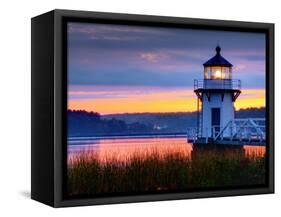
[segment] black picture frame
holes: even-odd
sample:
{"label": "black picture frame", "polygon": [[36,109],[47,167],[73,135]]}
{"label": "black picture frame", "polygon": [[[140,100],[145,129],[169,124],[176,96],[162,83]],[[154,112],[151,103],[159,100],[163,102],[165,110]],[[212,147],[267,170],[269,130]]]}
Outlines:
{"label": "black picture frame", "polygon": [[[32,76],[32,120],[31,169],[32,174],[31,179],[31,198],[54,207],[59,207],[121,203],[168,200],[198,198],[230,196],[274,193],[274,24],[270,23],[263,23],[232,21],[185,18],[139,15],[94,12],[63,10],[54,10],[42,15],[32,18],[31,40],[32,62],[31,66]],[[66,166],[66,123],[67,89],[66,56],[67,52],[66,27],[65,23],[69,21],[92,22],[98,22],[116,24],[133,24],[137,25],[203,29],[248,32],[262,32],[266,34],[266,97],[267,143],[267,182],[266,186],[251,188],[207,190],[200,191],[158,194],[112,196],[96,198],[66,198],[64,192],[64,186]]]}

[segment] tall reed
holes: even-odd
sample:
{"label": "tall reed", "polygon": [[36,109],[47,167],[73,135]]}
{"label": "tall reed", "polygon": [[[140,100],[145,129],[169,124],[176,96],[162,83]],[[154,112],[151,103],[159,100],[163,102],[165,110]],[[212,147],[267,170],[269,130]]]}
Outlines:
{"label": "tall reed", "polygon": [[98,153],[92,152],[85,152],[74,158],[69,162],[67,174],[68,178],[67,183],[68,194],[72,196],[79,195],[95,195],[111,193],[125,193],[173,191],[173,190],[182,191],[197,188],[220,187],[263,184],[265,183],[265,160],[264,156],[248,156],[240,151],[217,150],[192,151],[191,156],[186,155],[180,152],[171,152],[164,155],[156,150],[141,154],[136,151],[130,158],[121,160],[116,156],[104,157],[100,159]]}

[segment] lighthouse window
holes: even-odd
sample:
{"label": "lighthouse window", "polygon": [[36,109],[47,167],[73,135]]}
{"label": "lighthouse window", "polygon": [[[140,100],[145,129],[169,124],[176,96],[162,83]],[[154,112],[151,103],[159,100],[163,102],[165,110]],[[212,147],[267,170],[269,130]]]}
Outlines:
{"label": "lighthouse window", "polygon": [[227,68],[226,67],[222,67],[222,79],[228,79],[228,75]]}
{"label": "lighthouse window", "polygon": [[222,71],[221,67],[216,67],[215,69],[214,78],[217,79],[221,79],[222,77],[222,73],[221,69]]}
{"label": "lighthouse window", "polygon": [[210,67],[210,79],[214,79],[214,71],[213,67]]}
{"label": "lighthouse window", "polygon": [[209,67],[205,67],[204,70],[204,77],[205,79],[209,79]]}
{"label": "lighthouse window", "polygon": [[231,68],[229,67],[223,67],[223,77],[221,78],[226,79],[231,79]]}
{"label": "lighthouse window", "polygon": [[222,67],[211,67],[211,79],[222,79],[222,73],[223,75],[222,68]]}
{"label": "lighthouse window", "polygon": [[210,67],[205,67],[204,70],[204,79],[232,79],[232,76],[231,67],[217,66],[214,66]]}

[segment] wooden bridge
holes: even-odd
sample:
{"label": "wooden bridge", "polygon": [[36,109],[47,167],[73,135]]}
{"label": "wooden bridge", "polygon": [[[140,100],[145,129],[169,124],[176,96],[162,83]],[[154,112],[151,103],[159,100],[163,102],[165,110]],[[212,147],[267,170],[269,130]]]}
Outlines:
{"label": "wooden bridge", "polygon": [[[213,126],[211,130],[211,136],[205,135],[202,134],[202,130],[195,127],[191,128],[188,128],[187,133],[188,142],[195,144],[211,144],[234,145],[266,145],[266,122],[264,118],[252,118],[248,119],[234,119],[233,121],[229,121],[224,127]],[[204,131],[208,133],[208,130]]]}

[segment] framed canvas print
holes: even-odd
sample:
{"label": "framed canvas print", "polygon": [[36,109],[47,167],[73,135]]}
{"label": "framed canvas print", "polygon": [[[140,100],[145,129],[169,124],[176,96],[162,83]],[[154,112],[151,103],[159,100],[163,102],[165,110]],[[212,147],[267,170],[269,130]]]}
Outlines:
{"label": "framed canvas print", "polygon": [[270,193],[274,192],[274,24],[135,15],[75,11],[55,10],[32,19],[32,198],[55,207],[195,198]]}

